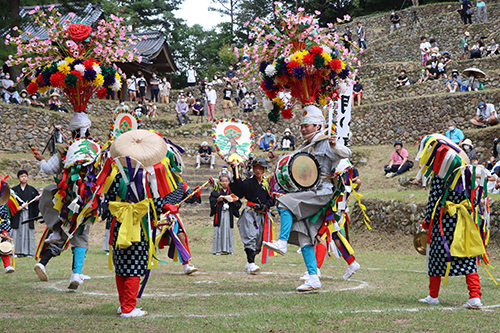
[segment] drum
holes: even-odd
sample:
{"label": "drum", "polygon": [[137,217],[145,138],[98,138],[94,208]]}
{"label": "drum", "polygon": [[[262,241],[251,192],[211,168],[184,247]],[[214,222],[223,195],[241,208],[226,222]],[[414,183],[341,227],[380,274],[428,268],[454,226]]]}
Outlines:
{"label": "drum", "polygon": [[4,241],[0,243],[0,255],[8,255],[12,254],[13,250],[13,243],[10,241]]}
{"label": "drum", "polygon": [[277,182],[282,189],[287,192],[295,192],[309,190],[316,186],[320,180],[321,173],[319,164],[312,154],[304,152],[295,153],[287,155],[280,159],[275,170],[275,174]]}

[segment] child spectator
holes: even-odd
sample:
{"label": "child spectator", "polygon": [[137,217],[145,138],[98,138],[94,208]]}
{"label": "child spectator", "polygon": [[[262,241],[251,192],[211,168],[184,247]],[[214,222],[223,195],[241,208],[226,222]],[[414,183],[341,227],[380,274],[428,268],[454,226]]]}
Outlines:
{"label": "child spectator", "polygon": [[440,62],[438,64],[438,72],[439,78],[447,78],[446,71],[446,60],[443,56],[440,60]]}
{"label": "child spectator", "polygon": [[466,31],[465,33],[464,31],[464,35],[460,40],[461,59],[462,60],[464,60],[468,58],[468,51],[469,53],[468,44],[468,38],[470,37],[470,33]]}
{"label": "child spectator", "polygon": [[422,35],[421,40],[420,48],[421,52],[421,63],[422,67],[425,67],[431,51],[431,46],[429,42],[428,44],[426,37]]}
{"label": "child spectator", "polygon": [[232,87],[230,82],[228,82],[225,89],[223,91],[223,107],[224,117],[228,117],[227,116],[226,110],[229,108],[231,110],[231,114],[234,115],[233,105],[231,99],[233,92]]}
{"label": "child spectator", "polygon": [[446,65],[451,62],[451,57],[449,52],[448,51],[444,51],[441,58],[444,58],[445,60],[445,65]]}
{"label": "child spectator", "polygon": [[252,112],[257,109],[258,103],[258,101],[256,97],[255,96],[254,92],[250,92],[245,95],[245,99],[243,101],[243,108],[244,106],[243,112]]}
{"label": "child spectator", "polygon": [[150,118],[149,117],[155,118],[157,115],[157,107],[152,99],[151,101],[150,99],[148,107],[148,112],[146,118]]}
{"label": "child spectator", "polygon": [[120,113],[124,112],[128,112],[129,110],[129,108],[125,103],[123,99],[120,100],[120,104],[115,110],[115,112]]}
{"label": "child spectator", "polygon": [[451,76],[444,82],[446,85],[449,91],[453,93],[461,90],[462,83],[462,79],[459,77],[458,76],[458,70],[454,69],[452,72]]}
{"label": "child spectator", "polygon": [[200,99],[196,99],[196,103],[194,104],[192,109],[195,116],[197,116],[197,124],[200,120],[201,116],[205,115],[204,114],[204,107]]}
{"label": "child spectator", "polygon": [[400,76],[397,77],[396,82],[397,87],[408,85],[410,85],[410,81],[405,70],[404,69],[400,71]]}
{"label": "child spectator", "polygon": [[20,105],[24,105],[29,106],[31,105],[31,101],[29,97],[28,96],[28,92],[26,90],[22,90],[20,96]]}
{"label": "child spectator", "polygon": [[185,99],[186,104],[188,105],[188,109],[191,111],[193,106],[196,102],[195,98],[192,96],[192,92],[188,92],[187,95],[187,97]]}
{"label": "child spectator", "polygon": [[49,105],[49,109],[54,111],[63,112],[68,112],[63,106],[60,100],[59,99],[60,95],[56,92],[53,92],[50,96]]}
{"label": "child spectator", "polygon": [[129,101],[135,101],[137,97],[137,82],[136,78],[134,74],[133,73],[129,79],[127,79],[127,86],[129,98]]}
{"label": "child spectator", "polygon": [[356,81],[353,87],[353,93],[352,106],[354,106],[354,101],[356,98],[357,102],[357,106],[360,106],[361,102],[361,99],[363,95],[363,86],[360,81],[359,77],[356,77],[355,80]]}
{"label": "child spectator", "polygon": [[142,115],[147,113],[147,111],[142,101],[139,101],[137,106],[135,107],[134,112],[139,118],[143,116]]}
{"label": "child spectator", "polygon": [[139,100],[144,102],[146,100],[147,88],[148,85],[147,82],[142,73],[139,74],[139,80],[138,78],[137,82],[139,93]]}

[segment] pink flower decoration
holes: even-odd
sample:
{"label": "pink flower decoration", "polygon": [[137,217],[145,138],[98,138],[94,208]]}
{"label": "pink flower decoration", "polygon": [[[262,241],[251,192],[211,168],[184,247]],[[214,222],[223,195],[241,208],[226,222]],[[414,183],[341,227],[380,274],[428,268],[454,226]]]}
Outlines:
{"label": "pink flower decoration", "polygon": [[322,14],[321,13],[320,11],[316,10],[315,9],[315,14],[318,15]]}
{"label": "pink flower decoration", "polygon": [[16,27],[15,25],[12,29],[12,30],[17,31],[18,29],[17,25]]}
{"label": "pink flower decoration", "polygon": [[68,14],[71,18],[73,18],[77,15],[75,13],[71,12]]}
{"label": "pink flower decoration", "polygon": [[56,6],[52,4],[48,9],[49,11],[53,11],[51,10]]}
{"label": "pink flower decoration", "polygon": [[344,14],[344,20],[346,21],[350,21],[351,18],[350,15],[346,14],[345,16]]}
{"label": "pink flower decoration", "polygon": [[299,12],[303,12],[305,9],[301,7],[299,7],[298,10]]}
{"label": "pink flower decoration", "polygon": [[341,23],[343,21],[339,18],[336,19],[338,23]]}

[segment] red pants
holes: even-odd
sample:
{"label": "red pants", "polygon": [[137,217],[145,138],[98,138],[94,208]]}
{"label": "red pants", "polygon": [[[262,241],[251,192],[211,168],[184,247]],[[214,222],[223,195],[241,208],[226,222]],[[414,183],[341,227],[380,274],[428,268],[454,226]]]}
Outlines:
{"label": "red pants", "polygon": [[9,266],[10,266],[10,256],[8,255],[1,255],[1,257],[4,267],[5,268]]}
{"label": "red pants", "polygon": [[119,297],[120,304],[122,313],[129,313],[135,309],[137,301],[137,296],[139,289],[140,281],[140,277],[135,276],[133,277],[115,275],[116,277],[116,281]]}
{"label": "red pants", "polygon": [[[321,243],[318,243],[316,247],[316,254],[317,266],[320,270],[324,261],[326,255],[327,249],[325,245]],[[342,246],[343,249],[341,249],[342,254],[342,258],[345,260],[348,265],[352,264],[355,260],[354,256],[349,254],[346,249]]]}
{"label": "red pants", "polygon": [[[469,298],[481,298],[482,294],[480,290],[480,281],[479,277],[477,273],[472,273],[467,275],[466,276],[466,281],[469,292]],[[429,295],[434,298],[437,298],[439,293],[441,280],[441,276],[431,276],[430,279],[429,289],[430,291]]]}

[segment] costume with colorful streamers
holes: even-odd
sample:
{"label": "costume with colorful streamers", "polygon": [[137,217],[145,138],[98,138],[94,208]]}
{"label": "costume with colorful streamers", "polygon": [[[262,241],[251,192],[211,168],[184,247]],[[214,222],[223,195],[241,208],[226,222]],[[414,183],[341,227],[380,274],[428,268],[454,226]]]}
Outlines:
{"label": "costume with colorful streamers", "polygon": [[430,281],[428,298],[421,300],[425,302],[437,302],[442,276],[444,286],[447,282],[448,276],[456,276],[465,275],[469,293],[469,302],[464,306],[471,307],[480,307],[481,290],[477,270],[477,263],[482,264],[491,278],[488,270],[489,262],[486,248],[489,238],[489,199],[487,194],[486,175],[483,166],[469,165],[469,159],[461,148],[442,135],[434,134],[426,137],[421,143],[417,159],[422,167],[421,172],[428,176],[433,176],[426,213],[426,218],[421,227],[429,230],[427,245],[427,265]]}

